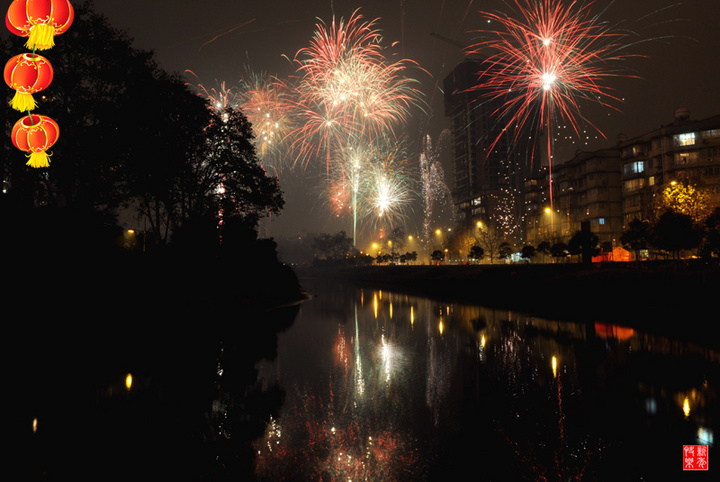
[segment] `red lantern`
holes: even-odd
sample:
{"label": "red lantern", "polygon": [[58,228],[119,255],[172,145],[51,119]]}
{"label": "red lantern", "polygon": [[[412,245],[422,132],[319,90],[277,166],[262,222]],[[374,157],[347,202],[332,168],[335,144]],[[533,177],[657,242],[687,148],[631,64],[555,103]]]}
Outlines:
{"label": "red lantern", "polygon": [[12,130],[11,137],[13,144],[20,150],[30,153],[27,164],[28,166],[37,168],[49,166],[49,155],[46,151],[56,142],[59,136],[59,126],[55,121],[48,117],[43,115],[36,114],[26,116],[17,121]]}
{"label": "red lantern", "polygon": [[10,59],[7,63],[4,70],[4,79],[8,86],[17,91],[10,104],[13,108],[22,112],[33,110],[37,106],[32,94],[43,90],[49,86],[53,78],[53,69],[50,63],[44,57],[34,54],[20,54]]}
{"label": "red lantern", "polygon": [[74,18],[74,12],[73,8],[68,0],[14,0],[7,11],[6,20],[6,26],[13,34],[23,37],[29,37],[25,47],[30,49],[45,50],[54,47],[54,36],[64,33],[70,26]]}

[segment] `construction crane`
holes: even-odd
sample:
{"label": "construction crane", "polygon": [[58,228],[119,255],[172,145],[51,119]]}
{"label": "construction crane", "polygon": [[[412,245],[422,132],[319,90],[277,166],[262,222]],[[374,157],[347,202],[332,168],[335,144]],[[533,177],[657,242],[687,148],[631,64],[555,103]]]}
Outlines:
{"label": "construction crane", "polygon": [[431,32],[430,35],[438,39],[455,46],[459,48],[461,50],[465,50],[466,45],[464,45],[460,42],[446,37],[442,35],[435,32]]}

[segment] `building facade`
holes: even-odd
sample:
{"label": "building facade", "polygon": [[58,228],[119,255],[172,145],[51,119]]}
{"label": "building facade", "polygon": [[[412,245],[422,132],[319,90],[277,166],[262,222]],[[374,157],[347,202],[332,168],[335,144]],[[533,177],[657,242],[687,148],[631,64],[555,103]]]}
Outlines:
{"label": "building facade", "polygon": [[651,219],[653,215],[654,199],[658,192],[673,181],[691,183],[705,190],[710,194],[710,205],[720,207],[720,115],[700,120],[691,120],[687,109],[681,108],[676,111],[674,122],[620,143],[622,161],[623,203],[623,221],[626,226],[634,219]]}
{"label": "building facade", "polygon": [[571,159],[561,163],[553,163],[552,184],[536,147],[542,145],[530,136],[505,131],[506,124],[494,115],[503,101],[488,96],[483,90],[481,73],[488,69],[481,59],[465,59],[444,79],[445,115],[450,119],[453,144],[453,184],[452,191],[458,229],[471,228],[479,223],[499,229],[509,242],[518,246],[528,244],[536,246],[543,241],[567,241],[586,223],[601,242],[619,246],[621,236],[633,219],[652,219],[657,194],[672,181],[680,181],[696,185],[709,194],[711,207],[720,206],[720,115],[700,120],[691,120],[688,109],[678,108],[673,122],[631,139],[620,137],[616,145],[591,152],[577,151]]}
{"label": "building facade", "polygon": [[452,191],[459,228],[474,226],[479,222],[500,229],[510,238],[520,239],[523,210],[521,194],[523,179],[529,175],[530,158],[527,146],[512,142],[515,133],[505,132],[504,125],[493,114],[498,106],[498,101],[489,100],[478,83],[479,75],[485,67],[482,60],[465,59],[444,80],[445,100],[445,115],[450,118],[453,141],[453,156],[454,182]]}
{"label": "building facade", "polygon": [[539,242],[546,241],[551,242],[562,241],[567,242],[581,227],[584,222],[588,223],[593,233],[597,235],[601,243],[610,242],[616,245],[623,230],[622,220],[622,198],[621,161],[619,149],[603,149],[591,152],[578,151],[572,159],[553,168],[553,200],[550,200],[547,170],[543,170],[543,175],[527,180],[525,184],[525,206],[526,212],[524,229],[528,243],[536,246]]}
{"label": "building facade", "polygon": [[671,182],[683,182],[692,184],[708,192],[711,207],[720,207],[720,115],[700,120],[690,120],[687,109],[677,109],[674,122],[631,139],[621,137],[615,147],[590,152],[578,151],[572,159],[553,167],[553,198],[551,207],[548,172],[545,170],[525,180],[523,192],[525,215],[524,230],[528,244],[536,245],[542,241],[566,241],[580,230],[583,222],[587,222],[592,232],[597,235],[601,243],[609,242],[614,246],[620,245],[620,237],[634,219],[651,220],[656,213],[656,196]]}

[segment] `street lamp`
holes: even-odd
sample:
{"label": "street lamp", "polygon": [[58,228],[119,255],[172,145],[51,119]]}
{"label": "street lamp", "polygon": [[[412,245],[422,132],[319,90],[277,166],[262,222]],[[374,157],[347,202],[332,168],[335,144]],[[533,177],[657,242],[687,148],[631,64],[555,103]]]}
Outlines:
{"label": "street lamp", "polygon": [[546,207],[544,210],[545,214],[547,214],[550,218],[550,233],[553,237],[554,235],[554,226],[552,209],[550,207]]}

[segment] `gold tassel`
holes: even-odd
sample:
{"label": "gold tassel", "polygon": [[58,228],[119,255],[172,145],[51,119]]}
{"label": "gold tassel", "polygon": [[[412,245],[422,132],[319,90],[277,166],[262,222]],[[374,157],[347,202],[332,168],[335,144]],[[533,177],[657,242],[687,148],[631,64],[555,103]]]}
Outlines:
{"label": "gold tassel", "polygon": [[47,50],[53,48],[55,45],[54,41],[55,31],[55,27],[47,24],[35,24],[30,30],[30,34],[26,46],[28,49]]}
{"label": "gold tassel", "polygon": [[10,106],[14,109],[21,112],[25,112],[33,110],[37,107],[37,103],[31,94],[22,93],[17,90],[13,98],[10,102]]}
{"label": "gold tassel", "polygon": [[40,168],[49,167],[49,162],[51,154],[49,154],[45,151],[38,152],[34,152],[27,156],[29,159],[26,165],[35,168]]}

